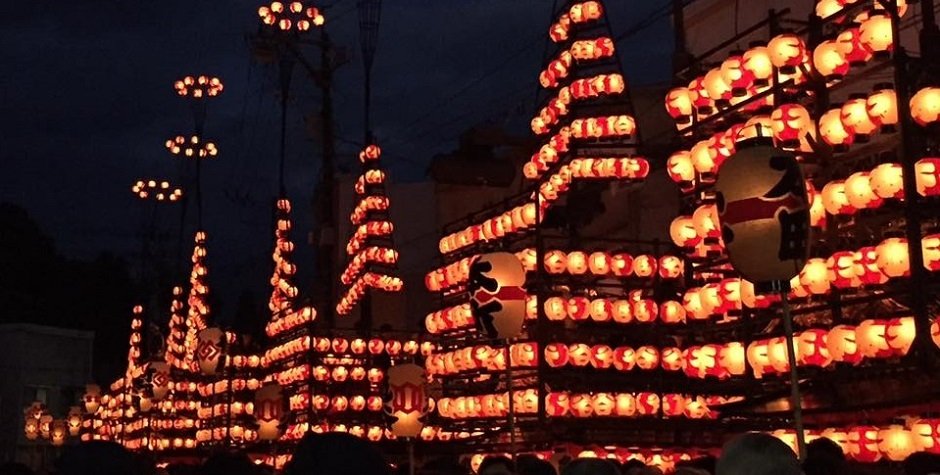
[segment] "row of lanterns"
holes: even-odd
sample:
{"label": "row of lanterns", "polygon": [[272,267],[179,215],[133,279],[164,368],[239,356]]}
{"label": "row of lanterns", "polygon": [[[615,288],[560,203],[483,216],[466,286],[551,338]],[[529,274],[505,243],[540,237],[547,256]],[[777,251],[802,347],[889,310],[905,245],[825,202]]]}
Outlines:
{"label": "row of lanterns", "polygon": [[574,41],[569,49],[561,51],[556,59],[550,62],[546,68],[540,73],[539,80],[541,86],[545,88],[554,88],[561,84],[568,76],[575,61],[591,61],[611,57],[615,52],[615,46],[613,40],[605,36],[593,39]]}
{"label": "row of lanterns", "polygon": [[172,289],[172,296],[170,308],[169,331],[167,338],[166,349],[164,357],[165,362],[174,369],[185,370],[185,355],[186,351],[185,344],[186,333],[184,329],[186,315],[184,305],[182,301],[183,295],[183,291],[182,287],[177,286]]}
{"label": "row of lanterns", "polygon": [[369,221],[358,226],[348,242],[346,248],[347,255],[352,255],[356,253],[361,249],[368,239],[375,237],[383,237],[390,236],[394,229],[393,223],[386,220],[377,220],[373,221]]}
{"label": "row of lanterns", "polygon": [[[850,215],[864,209],[875,209],[881,207],[886,199],[904,199],[903,180],[903,171],[901,165],[896,163],[885,163],[877,166],[869,172],[863,171],[854,173],[844,180],[836,180],[826,184],[818,196],[827,213],[834,215]],[[918,160],[914,165],[916,189],[919,195],[927,197],[940,195],[940,158],[929,157]]]}
{"label": "row of lanterns", "polygon": [[[603,417],[684,417],[694,419],[710,418],[715,416],[702,396],[691,397],[683,394],[666,394],[660,395],[652,392],[626,393],[608,393],[602,392],[593,394],[560,392],[550,392],[545,397],[545,413],[550,417],[569,417],[580,418]],[[436,411],[441,417],[449,419],[503,418],[509,415],[510,408],[509,393],[503,393],[438,399],[436,403]],[[538,391],[534,389],[512,391],[513,412],[518,415],[538,413]]]}
{"label": "row of lanterns", "polygon": [[143,199],[153,198],[158,201],[162,201],[166,200],[175,202],[181,199],[183,195],[183,191],[181,187],[173,186],[167,181],[160,181],[152,180],[139,180],[131,187],[132,191],[138,198]]}
{"label": "row of lanterns", "polygon": [[[905,424],[893,424],[888,426],[858,425],[845,428],[829,428],[822,430],[806,430],[805,435],[807,443],[819,438],[826,438],[836,443],[850,459],[864,463],[873,463],[883,460],[901,462],[915,452],[940,453],[940,420],[931,418],[909,418]],[[796,432],[790,429],[782,429],[770,433],[784,442],[796,452]]]}
{"label": "row of lanterns", "polygon": [[[558,172],[546,180],[539,189],[546,201],[552,201],[557,198],[559,193],[566,191],[573,179],[610,179],[633,180],[643,179],[647,177],[650,169],[649,163],[645,158],[625,157],[617,158],[574,158],[567,164],[559,168]],[[540,177],[541,173],[533,162],[527,162],[523,168],[524,176],[529,179],[536,179]],[[548,192],[545,186],[550,184],[554,189],[554,193]]]}
{"label": "row of lanterns", "polygon": [[351,258],[349,264],[341,276],[341,282],[349,286],[371,263],[389,266],[397,264],[399,255],[398,251],[390,248],[377,246],[370,246],[360,251]]}
{"label": "row of lanterns", "polygon": [[549,35],[552,41],[558,43],[568,40],[573,23],[576,25],[598,20],[602,17],[604,11],[601,3],[594,0],[588,0],[588,1],[576,3],[572,5],[568,12],[562,14],[557,21],[550,26]]}
{"label": "row of lanterns", "polygon": [[345,315],[349,314],[368,289],[377,289],[386,292],[397,292],[402,290],[403,286],[403,281],[398,277],[372,272],[367,272],[357,279],[349,288],[336,306],[336,310],[339,315]]}
{"label": "row of lanterns", "polygon": [[447,254],[481,242],[488,241],[500,238],[508,234],[526,231],[535,225],[537,221],[536,205],[532,202],[515,207],[499,215],[485,220],[480,224],[471,225],[462,230],[443,237],[439,242],[439,251],[443,254]]}
{"label": "row of lanterns", "polygon": [[529,163],[529,167],[535,166],[539,174],[547,170],[554,164],[558,162],[561,154],[569,151],[569,146],[571,138],[571,130],[569,126],[561,127],[558,132],[550,137],[530,158]]}
{"label": "row of lanterns", "polygon": [[339,337],[333,339],[303,335],[282,343],[265,351],[264,355],[261,359],[263,366],[268,367],[277,361],[289,358],[298,353],[311,351],[323,355],[344,355],[363,356],[368,354],[375,355],[387,354],[394,357],[401,355],[428,355],[433,351],[434,343],[411,340],[404,341],[396,340],[383,340],[376,338],[366,340],[359,338],[351,340]]}
{"label": "row of lanterns", "polygon": [[[589,367],[600,370],[630,371],[634,369],[680,371],[693,378],[714,377],[720,379],[744,375],[749,364],[755,377],[789,371],[786,342],[782,336],[752,342],[746,346],[740,342],[694,346],[683,349],[672,347],[659,348],[649,345],[634,348],[627,346],[612,347],[604,344],[554,343],[547,344],[542,354],[547,365],[552,368],[573,367]],[[800,366],[830,367],[835,362],[857,364],[868,358],[882,359],[905,356],[912,345],[916,332],[912,316],[902,318],[865,320],[856,326],[840,325],[830,329],[812,329],[799,332],[794,339],[797,361]],[[437,376],[454,375],[469,371],[502,371],[506,369],[506,351],[502,348],[480,345],[447,352],[431,354],[426,361],[427,374]],[[539,352],[536,343],[517,343],[510,346],[509,353],[513,367],[534,367],[538,365]],[[940,347],[940,338],[936,342]]]}
{"label": "row of lanterns", "polygon": [[265,331],[268,337],[273,338],[281,334],[292,330],[299,327],[305,326],[314,321],[317,314],[315,309],[310,306],[306,306],[297,310],[293,310],[279,318],[273,320],[266,324]]}
{"label": "row of lanterns", "polygon": [[224,85],[218,77],[203,75],[197,76],[187,76],[179,80],[174,83],[174,88],[179,96],[195,99],[199,99],[218,96],[224,89]]}
{"label": "row of lanterns", "polygon": [[357,194],[362,195],[366,194],[367,186],[372,186],[384,184],[386,176],[383,171],[376,169],[370,169],[363,172],[363,174],[359,176],[354,187]]}
{"label": "row of lanterns", "polygon": [[[849,63],[867,62],[875,53],[884,53],[890,51],[893,45],[890,19],[880,13],[869,16],[859,27],[846,29],[836,41],[823,42],[811,53],[800,37],[793,33],[783,33],[771,39],[766,46],[755,46],[740,54],[733,54],[718,67],[692,81],[688,87],[675,88],[667,93],[666,109],[676,122],[680,130],[690,126],[694,115],[701,119],[710,116],[717,110],[735,106],[768,89],[776,69],[780,83],[792,82],[797,85],[805,82],[810,71],[814,70],[823,77],[833,78],[847,73]],[[747,108],[753,111],[772,105],[773,97],[769,95],[763,99],[750,103]]]}
{"label": "row of lanterns", "polygon": [[388,197],[384,196],[363,196],[350,214],[350,222],[354,225],[358,225],[362,223],[370,212],[384,212],[388,210],[390,205],[390,201]]}
{"label": "row of lanterns", "polygon": [[271,257],[274,263],[274,270],[270,282],[272,289],[272,293],[269,299],[268,308],[274,314],[287,314],[291,312],[293,303],[299,292],[297,288],[293,283],[293,278],[297,271],[297,267],[291,258],[294,249],[294,245],[289,234],[292,227],[292,222],[290,218],[291,205],[289,200],[282,198],[276,201],[275,247]]}
{"label": "row of lanterns", "polygon": [[186,157],[207,158],[215,158],[219,152],[217,145],[213,142],[204,140],[196,134],[188,137],[180,135],[167,140],[165,143],[167,150],[174,155],[182,155]]}
{"label": "row of lanterns", "polygon": [[307,7],[303,3],[298,1],[290,2],[273,1],[268,5],[264,5],[258,9],[258,14],[262,22],[266,25],[275,27],[282,31],[290,31],[295,30],[299,32],[309,31],[314,26],[322,26],[325,22],[325,18],[319,10],[315,7]]}

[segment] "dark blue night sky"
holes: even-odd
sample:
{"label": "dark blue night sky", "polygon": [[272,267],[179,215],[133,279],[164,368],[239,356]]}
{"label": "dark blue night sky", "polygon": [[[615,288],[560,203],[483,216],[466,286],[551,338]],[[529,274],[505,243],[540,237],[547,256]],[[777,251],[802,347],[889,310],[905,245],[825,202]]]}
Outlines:
{"label": "dark blue night sky", "polygon": [[[246,36],[258,26],[256,1],[166,0],[155,2],[37,0],[24,2],[0,1],[0,199],[24,206],[54,240],[61,254],[86,259],[106,250],[131,258],[140,244],[136,236],[144,209],[130,194],[130,185],[141,177],[176,178],[179,163],[162,146],[169,136],[191,132],[192,122],[187,106],[173,93],[172,82],[182,75],[206,73],[222,77],[226,92],[211,104],[205,135],[220,144],[221,156],[206,166],[205,205],[211,267],[224,296],[248,286],[261,291],[270,273],[270,203],[276,191],[278,102],[275,66],[254,62]],[[374,71],[374,124],[393,180],[420,181],[432,155],[455,147],[458,134],[470,126],[488,120],[520,130],[532,114],[535,83],[542,58],[552,1],[548,0],[385,0]],[[356,0],[337,0],[325,6],[328,32],[350,60],[336,72],[335,102],[341,166],[350,167],[362,132],[362,68],[359,53]],[[299,73],[295,78],[290,124],[289,193],[297,205],[299,242],[310,227],[309,212],[301,205],[310,201],[317,172],[319,145],[305,131],[304,117],[319,111],[319,91]],[[634,85],[668,81],[672,45],[668,15],[618,44],[628,78]],[[607,5],[615,36],[668,7],[668,0],[608,0]],[[178,211],[166,208],[159,217],[167,227],[178,221]]]}

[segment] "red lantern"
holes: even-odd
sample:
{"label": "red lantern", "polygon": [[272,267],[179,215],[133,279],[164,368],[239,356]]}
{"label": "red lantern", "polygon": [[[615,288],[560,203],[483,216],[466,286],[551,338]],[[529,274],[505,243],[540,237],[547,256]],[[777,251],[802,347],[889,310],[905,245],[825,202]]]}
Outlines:
{"label": "red lantern", "polygon": [[569,396],[569,410],[572,416],[582,418],[590,417],[593,412],[593,401],[591,395],[587,394],[574,394]]}
{"label": "red lantern", "polygon": [[876,462],[881,459],[882,455],[879,450],[878,428],[871,426],[855,426],[848,433],[847,455],[857,461],[865,463],[871,463]]}
{"label": "red lantern", "polygon": [[853,143],[855,138],[853,133],[846,129],[842,122],[841,115],[841,108],[836,109],[831,109],[821,116],[818,123],[819,133],[822,138],[822,140],[839,152],[847,151],[849,146]]}
{"label": "red lantern", "polygon": [[850,64],[844,54],[842,48],[836,41],[826,40],[819,44],[813,52],[813,63],[815,68],[818,73],[828,80],[839,79],[845,76],[849,72]]}
{"label": "red lantern", "polygon": [[630,323],[633,319],[631,302],[626,300],[618,299],[612,303],[612,316],[614,321],[621,324]]}
{"label": "red lantern", "polygon": [[940,87],[926,87],[916,92],[910,99],[911,116],[915,122],[922,126],[926,126],[940,121]]}
{"label": "red lantern", "polygon": [[667,394],[662,397],[662,409],[664,417],[675,417],[683,415],[685,408],[685,397],[679,394]]}
{"label": "red lantern", "polygon": [[771,116],[773,137],[783,148],[791,148],[798,147],[801,141],[809,131],[813,124],[812,118],[806,108],[798,104],[784,104],[774,110]]}
{"label": "red lantern", "polygon": [[656,393],[642,392],[635,397],[636,403],[637,413],[642,416],[653,416],[659,413],[661,402],[660,398]]}
{"label": "red lantern", "polygon": [[826,263],[828,270],[828,280],[836,287],[842,289],[857,287],[861,283],[856,274],[855,257],[854,253],[850,251],[841,251],[835,253],[827,259]]}
{"label": "red lantern", "polygon": [[696,177],[696,171],[690,153],[686,151],[679,151],[670,156],[667,161],[666,166],[667,173],[674,182],[678,184],[683,191],[688,191],[694,188],[694,184]]}
{"label": "red lantern", "polygon": [[866,50],[875,55],[886,54],[893,50],[893,31],[891,19],[887,14],[876,13],[870,15],[866,20],[862,22],[859,28],[859,39],[862,45]]}
{"label": "red lantern", "polygon": [[866,172],[856,172],[846,179],[844,186],[845,194],[849,203],[853,208],[860,209],[872,209],[880,207],[884,201],[877,196],[871,186],[870,179],[870,173]]}
{"label": "red lantern", "polygon": [[899,121],[898,110],[897,97],[892,85],[888,84],[879,84],[875,86],[875,90],[866,100],[868,114],[872,121],[880,126],[883,132],[893,132]]}
{"label": "red lantern", "polygon": [[613,363],[613,350],[607,345],[600,344],[592,347],[590,360],[593,367],[597,369],[609,369]]}
{"label": "red lantern", "polygon": [[854,135],[857,141],[863,142],[868,140],[868,137],[877,130],[878,126],[871,118],[868,114],[867,101],[867,97],[859,94],[850,95],[850,99],[844,103],[841,109],[841,118],[844,128]]}
{"label": "red lantern", "polygon": [[656,368],[659,364],[659,352],[654,346],[642,346],[636,350],[636,366],[644,370],[651,370]]}
{"label": "red lantern", "polygon": [[890,278],[910,276],[910,266],[907,241],[901,238],[888,238],[876,247],[877,259],[876,263],[881,272]]}
{"label": "red lantern", "polygon": [[876,247],[864,247],[859,249],[855,254],[855,258],[856,264],[855,268],[856,274],[864,285],[878,285],[887,282],[888,278],[880,269],[877,262],[878,258],[878,253]]}
{"label": "red lantern", "polygon": [[940,454],[940,419],[920,419],[911,424],[911,431],[915,439],[915,443],[919,450],[935,454]]}
{"label": "red lantern", "polygon": [[936,196],[940,195],[940,158],[923,158],[915,163],[915,175],[917,191],[922,196]]}
{"label": "red lantern", "polygon": [[568,346],[560,343],[551,343],[546,345],[544,352],[544,357],[546,362],[550,367],[557,368],[562,367],[568,363],[569,359],[569,350]]}
{"label": "red lantern", "polygon": [[545,405],[547,414],[552,417],[561,417],[567,415],[569,411],[569,397],[567,393],[557,392],[551,392],[546,397]]}
{"label": "red lantern", "polygon": [[864,65],[867,61],[871,59],[872,55],[863,45],[861,41],[860,32],[858,28],[848,28],[838,35],[836,41],[845,57],[853,66],[860,65]]}
{"label": "red lantern", "polygon": [[631,255],[624,253],[616,253],[611,258],[611,272],[614,276],[621,277],[629,277],[633,272],[633,258]]}
{"label": "red lantern", "polygon": [[568,350],[569,360],[569,364],[578,367],[584,367],[591,363],[591,347],[583,343],[569,344]]}
{"label": "red lantern", "polygon": [[633,369],[636,364],[636,352],[630,347],[622,346],[615,349],[613,355],[613,366],[619,371],[629,371]]}
{"label": "red lantern", "polygon": [[615,397],[615,407],[614,414],[620,417],[632,417],[636,414],[637,408],[636,400],[632,394],[626,393],[618,393]]}
{"label": "red lantern", "polygon": [[706,117],[714,112],[713,111],[714,101],[709,96],[704,84],[704,77],[698,77],[689,84],[688,88],[693,105],[700,116]]}
{"label": "red lantern", "polygon": [[668,92],[665,100],[666,110],[669,115],[679,124],[686,124],[691,123],[692,109],[692,97],[688,88],[682,87],[672,89]]}
{"label": "red lantern", "polygon": [[686,320],[686,311],[680,302],[669,300],[660,305],[660,320],[667,324],[684,323]]}
{"label": "red lantern", "polygon": [[785,74],[793,74],[798,66],[802,64],[807,53],[805,45],[800,37],[793,33],[783,33],[775,37],[769,42],[767,47],[770,58],[773,65],[781,70]]}
{"label": "red lantern", "polygon": [[568,302],[568,310],[567,312],[569,317],[574,320],[579,321],[587,320],[590,315],[591,302],[588,298],[579,296],[570,298]]}
{"label": "red lantern", "polygon": [[742,67],[750,73],[754,78],[755,85],[760,86],[767,86],[773,74],[773,63],[768,48],[763,46],[755,46],[746,51],[742,57],[743,62]]}
{"label": "red lantern", "polygon": [[747,95],[748,90],[753,84],[755,80],[755,74],[750,70],[746,68],[743,56],[739,54],[732,53],[730,57],[723,61],[721,67],[721,72],[722,78],[731,88],[733,97],[742,97]]}

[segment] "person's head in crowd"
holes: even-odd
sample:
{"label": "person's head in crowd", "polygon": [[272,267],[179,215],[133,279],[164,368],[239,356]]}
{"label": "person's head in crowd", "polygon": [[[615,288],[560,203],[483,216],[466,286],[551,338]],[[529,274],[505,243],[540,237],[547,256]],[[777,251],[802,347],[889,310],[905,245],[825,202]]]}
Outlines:
{"label": "person's head in crowd", "polygon": [[459,463],[459,461],[451,457],[439,457],[426,462],[417,469],[416,475],[468,475],[468,469]]}
{"label": "person's head in crowd", "polygon": [[755,433],[749,433],[735,437],[725,444],[720,457],[717,462],[716,475],[801,475],[802,471],[798,460],[794,452],[784,443],[780,440],[767,434]]}
{"label": "person's head in crowd", "polygon": [[803,463],[803,470],[806,475],[826,475],[838,473],[845,473],[847,470],[847,463],[843,452],[840,446],[833,441],[827,438],[818,438],[807,444],[806,449],[806,459]]}
{"label": "person's head in crowd", "polygon": [[93,441],[66,447],[57,464],[58,470],[56,475],[146,475],[153,472],[153,467],[141,462],[129,451],[117,443],[102,441]]}
{"label": "person's head in crowd", "polygon": [[557,472],[552,464],[533,455],[528,454],[518,456],[516,461],[517,473],[520,475],[557,475]]}
{"label": "person's head in crowd", "polygon": [[643,462],[635,459],[633,459],[625,462],[623,465],[621,470],[623,475],[629,475],[637,473],[647,467]]}
{"label": "person's head in crowd", "polygon": [[904,461],[903,465],[905,475],[931,475],[935,474],[940,475],[940,455],[933,454],[925,452],[919,452],[911,455]]}
{"label": "person's head in crowd", "polygon": [[575,459],[563,468],[561,475],[621,475],[618,467],[611,462],[603,459],[591,458]]}
{"label": "person's head in crowd", "polygon": [[285,468],[284,475],[389,475],[391,471],[388,464],[380,452],[368,442],[349,434],[343,433],[327,433],[325,434],[307,434],[296,447],[292,460]]}
{"label": "person's head in crowd", "polygon": [[203,464],[200,473],[202,475],[258,475],[259,471],[256,465],[243,453],[224,452],[220,452],[210,456]]}
{"label": "person's head in crowd", "polygon": [[695,467],[689,466],[682,466],[675,469],[674,475],[711,475],[703,469]]}
{"label": "person's head in crowd", "polygon": [[701,470],[708,474],[712,474],[715,473],[717,459],[711,455],[707,455],[700,457],[696,458],[684,464],[684,466],[700,469]]}
{"label": "person's head in crowd", "polygon": [[478,471],[478,475],[511,475],[515,474],[512,460],[504,456],[487,456],[480,465]]}

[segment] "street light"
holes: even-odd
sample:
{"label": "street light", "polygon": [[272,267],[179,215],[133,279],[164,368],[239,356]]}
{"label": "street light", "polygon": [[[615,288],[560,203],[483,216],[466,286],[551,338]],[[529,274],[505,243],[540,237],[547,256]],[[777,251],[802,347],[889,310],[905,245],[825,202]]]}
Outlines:
{"label": "street light", "polygon": [[152,180],[138,180],[131,188],[133,193],[141,200],[153,199],[157,201],[167,201],[176,202],[182,197],[183,193],[182,188],[172,185],[167,181],[160,181]]}
{"label": "street light", "polygon": [[282,31],[288,31],[294,29],[300,32],[307,31],[313,26],[323,26],[325,19],[320,10],[315,7],[306,7],[303,2],[286,2],[273,1],[269,5],[261,6],[258,10],[259,16],[264,24],[276,27]]}
{"label": "street light", "polygon": [[218,148],[214,142],[202,140],[198,135],[193,135],[189,137],[179,135],[166,141],[165,146],[170,153],[176,155],[182,155],[186,157],[213,158],[218,155]]}

